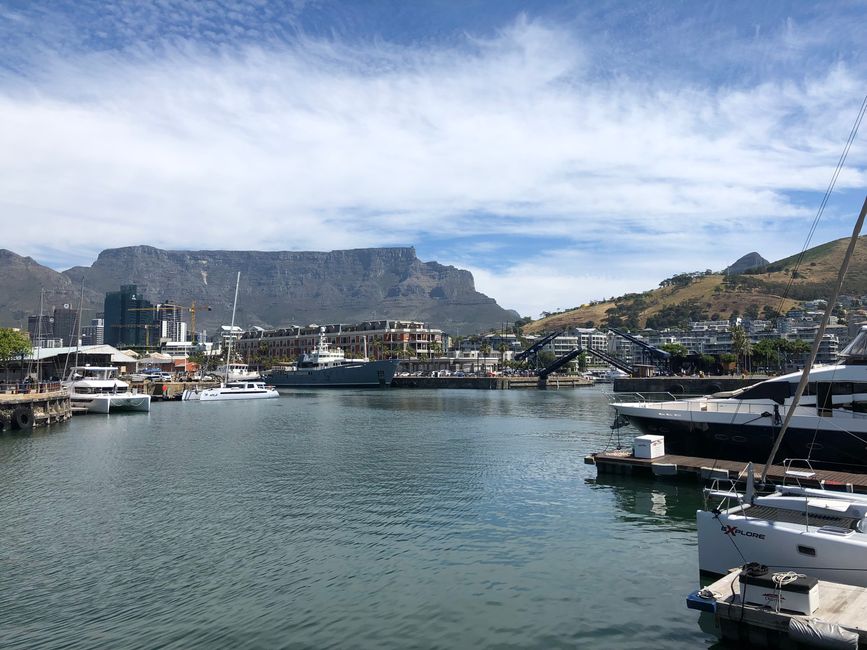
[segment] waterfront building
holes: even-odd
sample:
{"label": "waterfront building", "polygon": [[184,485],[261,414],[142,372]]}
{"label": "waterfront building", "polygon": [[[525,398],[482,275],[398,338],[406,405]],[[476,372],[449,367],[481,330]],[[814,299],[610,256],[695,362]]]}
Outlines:
{"label": "waterfront building", "polygon": [[115,347],[127,346],[132,347],[147,347],[158,338],[153,330],[157,327],[154,323],[154,305],[139,294],[135,284],[121,286],[120,291],[106,293],[104,304],[104,339],[106,343]]}
{"label": "waterfront building", "polygon": [[53,315],[54,333],[54,337],[62,340],[62,345],[70,346],[76,344],[77,340],[77,334],[79,330],[79,311],[73,308],[68,304],[64,304],[59,308],[55,307]]}
{"label": "waterfront building", "polygon": [[54,320],[53,316],[46,314],[41,315],[41,319],[39,315],[32,315],[28,317],[28,322],[27,329],[30,340],[37,346],[41,345],[45,341],[54,339]]}
{"label": "waterfront building", "polygon": [[724,332],[729,331],[731,324],[728,320],[708,320],[704,321],[695,321],[689,323],[689,330],[693,332],[707,332],[711,331],[718,332]]}
{"label": "waterfront building", "polygon": [[155,305],[154,309],[156,317],[155,320],[159,330],[159,337],[161,342],[170,341],[185,341],[187,336],[187,325],[182,318],[183,308],[179,305],[168,302]]}
{"label": "waterfront building", "polygon": [[423,322],[387,319],[353,324],[338,324],[298,326],[269,330],[258,329],[243,333],[236,343],[239,354],[248,362],[264,359],[274,362],[295,360],[305,352],[309,352],[316,346],[321,327],[325,327],[325,336],[330,345],[342,348],[347,358],[362,358],[367,353],[368,357],[376,359],[400,357],[425,357],[436,356],[442,353],[443,334],[441,330],[431,328]]}
{"label": "waterfront building", "polygon": [[[89,325],[82,327],[81,338],[82,345],[100,345],[104,344],[104,319],[100,318],[96,318],[91,320]],[[74,344],[76,342],[71,340],[70,344]]]}

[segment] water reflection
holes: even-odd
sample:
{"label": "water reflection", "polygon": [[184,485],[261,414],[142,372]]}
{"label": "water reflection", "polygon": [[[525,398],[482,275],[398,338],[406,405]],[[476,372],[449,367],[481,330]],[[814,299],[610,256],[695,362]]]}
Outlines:
{"label": "water reflection", "polygon": [[619,519],[642,526],[653,526],[672,531],[687,532],[695,531],[695,520],[696,510],[702,506],[701,492],[696,484],[680,484],[668,483],[651,478],[608,474],[600,474],[596,477],[586,479],[586,483],[594,489],[611,493],[614,497],[614,502],[620,511]]}

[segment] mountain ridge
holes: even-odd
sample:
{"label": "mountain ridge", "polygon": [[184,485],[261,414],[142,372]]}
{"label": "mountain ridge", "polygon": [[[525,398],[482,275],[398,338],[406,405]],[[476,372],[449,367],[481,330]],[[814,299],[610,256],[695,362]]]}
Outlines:
{"label": "mountain ridge", "polygon": [[[186,307],[197,304],[197,327],[213,328],[230,320],[236,273],[241,272],[236,323],[245,327],[256,325],[268,328],[296,324],[361,321],[384,318],[421,321],[443,329],[454,328],[467,332],[484,330],[518,318],[517,312],[500,307],[495,300],[475,290],[472,273],[455,267],[419,260],[413,247],[348,249],[324,252],[310,251],[201,251],[167,250],[145,245],[104,249],[91,266],[76,266],[59,273],[10,251],[0,259],[0,295],[11,297],[0,301],[0,314],[20,322],[8,323],[19,326],[38,304],[41,283],[49,282],[56,285],[64,303],[78,303],[80,286],[84,283],[83,304],[90,313],[101,312],[105,293],[133,283],[151,303],[171,301]],[[17,272],[7,276],[6,267]],[[89,322],[87,310],[83,322]]]}

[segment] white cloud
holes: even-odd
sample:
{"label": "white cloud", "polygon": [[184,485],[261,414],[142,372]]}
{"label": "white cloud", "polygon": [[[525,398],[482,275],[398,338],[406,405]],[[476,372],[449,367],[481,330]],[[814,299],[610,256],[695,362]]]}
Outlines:
{"label": "white cloud", "polygon": [[[380,42],[355,46],[304,38],[291,47],[213,52],[190,47],[168,50],[158,58],[111,54],[89,54],[52,62],[36,80],[17,79],[0,88],[0,210],[11,217],[5,246],[34,257],[60,240],[77,255],[113,246],[145,243],[170,248],[288,249],[321,250],[421,242],[433,234],[440,238],[545,236],[558,239],[565,254],[550,252],[518,263],[505,276],[476,261],[477,285],[504,305],[529,314],[652,286],[671,272],[723,266],[795,222],[806,225],[814,212],[793,201],[791,193],[824,191],[864,88],[864,77],[842,64],[799,79],[768,80],[752,87],[725,88],[654,79],[600,79],[589,74],[589,54],[577,37],[542,23],[521,19],[494,38],[469,41],[461,48],[403,48]],[[865,151],[858,146],[839,182],[843,188],[865,185]],[[588,240],[598,242],[600,256],[573,258]]]}

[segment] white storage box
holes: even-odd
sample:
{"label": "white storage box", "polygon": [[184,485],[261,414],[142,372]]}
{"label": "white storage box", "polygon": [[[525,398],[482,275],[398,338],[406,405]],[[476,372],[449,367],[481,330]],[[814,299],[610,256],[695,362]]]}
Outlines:
{"label": "white storage box", "polygon": [[812,614],[819,607],[819,600],[818,579],[811,577],[799,577],[791,583],[778,586],[773,579],[773,575],[769,573],[761,576],[747,576],[742,573],[740,577],[741,595],[744,602],[751,604],[767,607],[775,611],[785,610],[808,615]]}
{"label": "white storage box", "polygon": [[664,436],[654,435],[637,436],[634,440],[634,454],[635,458],[650,459],[658,458],[665,455],[664,444]]}

